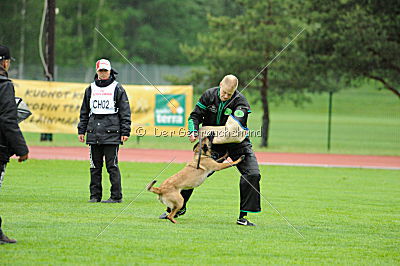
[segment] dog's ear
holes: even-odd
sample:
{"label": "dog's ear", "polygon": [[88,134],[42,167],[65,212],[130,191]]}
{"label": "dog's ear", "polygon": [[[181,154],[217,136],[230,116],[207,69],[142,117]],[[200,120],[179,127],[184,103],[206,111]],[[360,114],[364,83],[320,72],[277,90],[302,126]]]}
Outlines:
{"label": "dog's ear", "polygon": [[198,142],[194,145],[193,150],[194,153],[199,144],[199,142]]}

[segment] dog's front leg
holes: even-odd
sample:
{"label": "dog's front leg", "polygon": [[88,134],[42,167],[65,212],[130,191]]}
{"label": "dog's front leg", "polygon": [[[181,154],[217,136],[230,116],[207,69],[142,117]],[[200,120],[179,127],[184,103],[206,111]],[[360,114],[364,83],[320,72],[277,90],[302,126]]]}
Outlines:
{"label": "dog's front leg", "polygon": [[216,162],[220,162],[218,163],[223,162],[227,157],[228,159],[228,151],[224,156],[216,160]]}
{"label": "dog's front leg", "polygon": [[229,163],[215,163],[214,167],[215,168],[211,170],[217,171],[225,169],[238,164],[245,158],[245,155],[242,155],[239,159],[231,163],[227,162]]}
{"label": "dog's front leg", "polygon": [[246,155],[241,155],[243,156],[239,156],[241,157],[235,161],[231,163],[232,165],[233,166],[238,164],[242,161],[244,160],[245,156]]}

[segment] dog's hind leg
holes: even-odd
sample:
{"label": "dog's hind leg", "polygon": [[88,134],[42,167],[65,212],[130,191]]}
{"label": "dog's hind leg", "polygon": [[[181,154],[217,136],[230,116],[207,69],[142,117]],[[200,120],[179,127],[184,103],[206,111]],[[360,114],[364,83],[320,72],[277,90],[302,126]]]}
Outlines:
{"label": "dog's hind leg", "polygon": [[173,200],[170,200],[171,205],[172,205],[170,214],[167,217],[171,222],[176,224],[178,223],[174,218],[174,217],[178,211],[182,208],[184,201],[184,200],[180,193],[179,192],[175,195]]}
{"label": "dog's hind leg", "polygon": [[171,221],[171,222],[176,224],[178,223],[174,218],[175,215],[179,209],[180,208],[173,208],[170,213],[167,217],[167,219]]}

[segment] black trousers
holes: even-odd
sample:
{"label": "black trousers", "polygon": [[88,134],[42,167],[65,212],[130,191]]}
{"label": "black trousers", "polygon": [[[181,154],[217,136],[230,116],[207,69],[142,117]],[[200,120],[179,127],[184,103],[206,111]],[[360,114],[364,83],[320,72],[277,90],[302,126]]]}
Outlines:
{"label": "black trousers", "polygon": [[5,162],[0,162],[0,189],[1,189],[5,174],[5,170],[7,163]]}
{"label": "black trousers", "polygon": [[[239,186],[240,186],[240,211],[249,212],[261,212],[260,195],[260,181],[261,177],[258,163],[250,142],[245,141],[243,144],[235,146],[235,145],[212,145],[213,154],[213,158],[217,159],[223,156],[229,151],[229,157],[234,161],[241,157],[239,156],[245,155],[245,159],[236,166],[241,174]],[[188,190],[182,190],[181,193],[184,199],[184,205],[182,209],[186,208],[186,204],[192,194],[193,188]],[[210,177],[214,172],[209,175]]]}
{"label": "black trousers", "polygon": [[[2,183],[4,179],[5,173],[6,164],[8,163],[0,162],[0,188],[1,190]],[[3,233],[1,228],[2,222],[1,216],[0,218],[0,235],[1,237]]]}
{"label": "black trousers", "polygon": [[90,164],[91,162],[90,173],[91,178],[90,187],[90,198],[93,198],[101,200],[102,198],[102,178],[103,158],[105,158],[107,172],[108,172],[111,184],[110,193],[111,191],[111,199],[118,200],[122,199],[121,174],[118,165],[118,158],[119,144],[97,144],[95,145],[90,145]]}

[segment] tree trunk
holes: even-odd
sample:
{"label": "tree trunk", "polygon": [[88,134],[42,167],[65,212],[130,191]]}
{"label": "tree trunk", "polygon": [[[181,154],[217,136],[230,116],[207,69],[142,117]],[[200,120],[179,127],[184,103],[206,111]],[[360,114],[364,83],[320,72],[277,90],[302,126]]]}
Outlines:
{"label": "tree trunk", "polygon": [[[99,33],[97,31],[93,31],[93,40],[92,51],[91,55],[89,59],[89,64],[91,65],[96,58],[97,54],[98,56],[98,50],[97,52],[98,46],[98,37]],[[100,13],[103,8],[104,4],[104,0],[99,0],[98,9],[97,13],[96,11],[95,24],[95,28],[97,28],[101,33],[102,29],[99,28],[100,22]]]}
{"label": "tree trunk", "polygon": [[45,47],[46,53],[45,59],[47,66],[48,70],[48,74],[50,74],[51,75],[47,77],[48,81],[54,81],[55,79],[55,71],[54,73],[55,67],[54,69],[55,63],[55,34],[56,36],[55,29],[56,31],[55,24],[56,23],[55,18],[56,0],[47,0],[46,29],[46,49]]}
{"label": "tree trunk", "polygon": [[267,68],[263,71],[261,80],[262,82],[262,86],[260,87],[260,91],[262,103],[263,111],[262,124],[261,133],[262,131],[262,136],[261,147],[268,147],[269,129],[270,120],[269,113],[268,92],[269,85],[268,74],[268,68]]}
{"label": "tree trunk", "polygon": [[21,18],[22,24],[21,22],[20,43],[20,51],[18,61],[18,78],[21,79],[23,78],[24,66],[24,62],[25,42],[25,28],[26,4],[26,0],[23,0],[22,3],[21,14]]}
{"label": "tree trunk", "polygon": [[[80,1],[78,2],[77,19],[77,32],[78,38],[83,48],[84,46],[83,28],[82,26],[82,2]],[[81,58],[87,58],[86,53],[86,49],[80,49],[81,54]]]}

